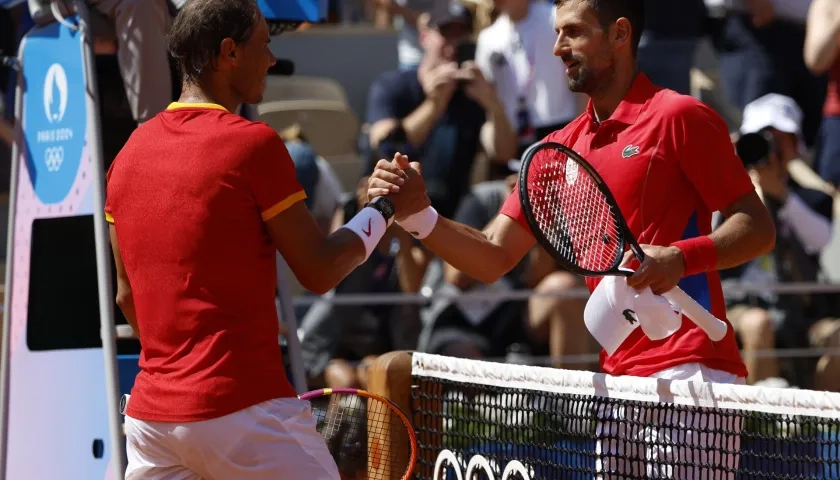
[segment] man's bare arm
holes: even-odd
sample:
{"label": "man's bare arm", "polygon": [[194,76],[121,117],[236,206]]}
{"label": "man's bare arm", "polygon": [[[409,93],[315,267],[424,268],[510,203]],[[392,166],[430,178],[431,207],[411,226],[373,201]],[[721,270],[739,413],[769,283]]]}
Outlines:
{"label": "man's bare arm", "polygon": [[716,269],[721,270],[736,267],[773,250],[775,243],[776,232],[772,218],[755,191],[751,191],[721,211],[727,219],[708,237],[714,242],[717,252],[717,262]]}
{"label": "man's bare arm", "polygon": [[487,114],[488,121],[483,126],[481,132],[481,140],[482,146],[492,159],[500,163],[505,163],[516,156],[517,150],[517,139],[512,127],[508,119],[503,106],[498,100],[489,103]]}
{"label": "man's bare arm", "polygon": [[838,50],[840,50],[840,4],[835,0],[814,0],[809,9],[804,50],[804,58],[807,66],[813,73],[819,75],[830,69],[837,57]]}
{"label": "man's bare arm", "polygon": [[354,232],[345,228],[339,228],[328,236],[323,233],[303,201],[299,201],[277,215],[266,221],[266,226],[274,244],[304,288],[318,294],[326,293],[333,288],[353,270],[365,260],[366,252],[361,238]]}
{"label": "man's bare arm", "polygon": [[370,130],[370,143],[373,148],[378,148],[380,142],[386,138],[396,127],[401,126],[405,133],[406,139],[410,145],[417,147],[425,142],[432,129],[445,110],[445,106],[441,106],[430,99],[426,99],[423,103],[407,116],[401,120],[395,119],[386,119],[380,120],[371,125]]}
{"label": "man's bare arm", "polygon": [[524,228],[511,218],[504,215],[498,215],[483,232],[445,218],[440,218],[429,236],[422,241],[425,245],[448,264],[469,277],[488,284],[492,284],[516,266],[535,243],[533,236]]}
{"label": "man's bare arm", "polygon": [[116,302],[137,337],[139,337],[140,332],[138,327],[131,286],[122,260],[114,224],[109,225],[110,240],[115,261],[117,282]]}

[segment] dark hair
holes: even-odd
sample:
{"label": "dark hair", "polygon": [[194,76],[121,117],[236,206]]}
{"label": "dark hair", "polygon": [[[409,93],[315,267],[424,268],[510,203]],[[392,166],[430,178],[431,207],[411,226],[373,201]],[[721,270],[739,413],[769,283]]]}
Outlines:
{"label": "dark hair", "polygon": [[574,1],[584,1],[597,15],[602,26],[607,27],[622,17],[627,18],[632,27],[632,34],[631,43],[633,55],[636,55],[641,38],[645,25],[645,0],[554,0],[554,5],[559,6]]}
{"label": "dark hair", "polygon": [[183,82],[197,82],[204,74],[208,66],[212,68],[219,54],[222,40],[229,37],[237,44],[247,42],[252,36],[256,22],[260,17],[260,9],[254,0],[190,0],[178,13],[171,28],[169,36],[169,53],[177,62]]}

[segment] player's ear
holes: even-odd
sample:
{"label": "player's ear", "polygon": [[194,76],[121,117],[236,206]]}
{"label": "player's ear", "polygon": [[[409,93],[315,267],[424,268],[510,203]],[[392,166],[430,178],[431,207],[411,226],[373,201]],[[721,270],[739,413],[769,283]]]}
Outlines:
{"label": "player's ear", "polygon": [[225,61],[235,61],[237,54],[237,46],[233,39],[229,37],[225,37],[222,41],[220,45],[219,56],[220,60]]}
{"label": "player's ear", "polygon": [[632,37],[632,27],[628,19],[624,17],[620,17],[613,25],[611,35],[615,49],[619,49],[630,44]]}

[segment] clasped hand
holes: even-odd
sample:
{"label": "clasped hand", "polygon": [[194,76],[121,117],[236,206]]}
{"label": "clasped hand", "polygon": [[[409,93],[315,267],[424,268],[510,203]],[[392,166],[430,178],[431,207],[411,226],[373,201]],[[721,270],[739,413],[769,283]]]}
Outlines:
{"label": "clasped hand", "polygon": [[395,220],[400,221],[422,210],[431,205],[421,173],[421,168],[419,162],[409,162],[408,157],[398,152],[391,162],[383,159],[378,161],[368,181],[368,201],[381,196],[387,196],[395,208]]}

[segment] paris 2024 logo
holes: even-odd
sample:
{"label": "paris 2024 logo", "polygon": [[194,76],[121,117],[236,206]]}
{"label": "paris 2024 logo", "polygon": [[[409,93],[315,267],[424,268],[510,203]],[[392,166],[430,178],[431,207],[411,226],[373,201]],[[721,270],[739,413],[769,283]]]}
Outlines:
{"label": "paris 2024 logo", "polygon": [[24,99],[24,132],[27,150],[27,166],[36,196],[43,204],[58,204],[67,197],[76,179],[84,147],[87,118],[86,107],[86,92],[80,43],[74,38],[64,38],[60,33],[57,38],[48,36],[28,38],[26,42],[23,72],[27,87]]}

